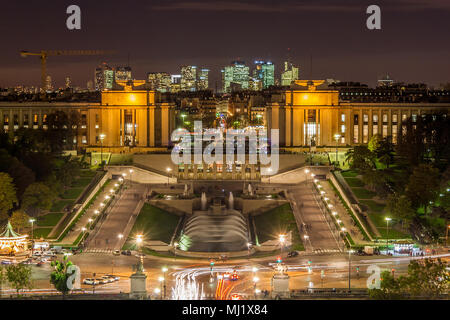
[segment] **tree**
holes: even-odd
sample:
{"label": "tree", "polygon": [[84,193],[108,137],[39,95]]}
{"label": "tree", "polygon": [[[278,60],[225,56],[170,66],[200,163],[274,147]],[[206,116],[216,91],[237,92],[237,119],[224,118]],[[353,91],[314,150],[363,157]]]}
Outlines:
{"label": "tree", "polygon": [[71,290],[67,285],[67,281],[70,275],[72,274],[68,274],[68,268],[72,265],[72,261],[68,261],[67,256],[64,256],[63,260],[61,261],[56,260],[51,263],[51,265],[54,269],[50,276],[50,284],[54,285],[55,289],[63,294],[63,299],[65,299],[65,295]]}
{"label": "tree", "polygon": [[402,292],[402,283],[401,279],[397,279],[388,271],[383,271],[380,276],[381,276],[381,281],[379,289],[369,289],[368,291],[370,299],[383,300],[395,300],[405,298],[404,292]]}
{"label": "tree", "polygon": [[14,229],[17,229],[19,233],[20,233],[22,229],[28,226],[29,226],[29,222],[30,218],[26,213],[21,210],[16,210],[18,211],[14,211],[12,215],[11,214],[10,222]]}
{"label": "tree", "polygon": [[400,196],[396,195],[389,195],[387,202],[387,211],[391,213],[396,217],[403,220],[408,224],[413,220],[416,215],[416,211],[412,208],[412,204],[408,197],[404,195]]}
{"label": "tree", "polygon": [[17,202],[16,192],[12,177],[6,173],[0,172],[0,219],[4,220],[4,219],[8,217],[9,212],[14,206]]}
{"label": "tree", "polygon": [[49,210],[51,207],[55,198],[54,193],[50,189],[50,188],[43,183],[34,183],[27,187],[23,196],[22,204],[22,208],[26,211],[36,213],[40,210]]}
{"label": "tree", "polygon": [[32,289],[33,285],[32,280],[32,271],[30,265],[20,264],[12,264],[7,266],[6,271],[6,276],[11,286],[16,289],[17,295],[19,295],[19,291],[25,289]]}
{"label": "tree", "polygon": [[448,292],[450,280],[450,274],[446,269],[447,265],[439,259],[435,261],[427,258],[418,262],[417,260],[412,260],[408,267],[408,277],[404,278],[407,291],[413,296],[420,296],[420,295],[432,298]]}
{"label": "tree", "polygon": [[368,144],[368,149],[372,152],[377,152],[380,146],[380,142],[384,139],[383,138],[381,134],[376,134],[371,137]]}
{"label": "tree", "polygon": [[430,201],[434,201],[438,195],[439,191],[439,171],[430,165],[426,164],[422,164],[414,168],[412,175],[410,176],[408,184],[406,188],[406,194],[414,207],[417,208],[424,205],[425,213],[427,213],[427,209],[429,205]]}
{"label": "tree", "polygon": [[356,146],[348,151],[347,150],[346,157],[346,161],[349,162],[351,168],[356,169],[363,171],[375,168],[375,154],[369,150],[367,146]]}

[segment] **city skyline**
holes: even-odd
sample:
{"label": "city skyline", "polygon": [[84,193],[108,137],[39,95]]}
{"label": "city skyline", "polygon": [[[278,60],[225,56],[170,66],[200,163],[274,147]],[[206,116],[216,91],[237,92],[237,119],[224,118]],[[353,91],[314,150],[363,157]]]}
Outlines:
{"label": "city skyline", "polygon": [[[281,1],[275,6],[271,1],[219,2],[213,6],[201,1],[155,1],[145,4],[134,1],[124,4],[100,1],[93,3],[81,0],[77,3],[82,11],[82,30],[70,32],[65,26],[67,2],[59,2],[44,9],[33,3],[7,3],[0,14],[3,22],[4,40],[9,45],[0,53],[2,74],[0,80],[0,87],[19,85],[39,85],[40,65],[32,56],[24,60],[19,54],[20,50],[34,51],[56,49],[92,49],[115,50],[117,54],[97,57],[56,57],[48,60],[48,72],[56,86],[63,86],[65,77],[70,76],[74,85],[83,86],[93,78],[91,71],[103,61],[111,65],[129,65],[133,68],[133,79],[145,79],[148,72],[166,71],[170,74],[178,74],[180,65],[198,65],[210,69],[210,87],[221,86],[220,69],[234,60],[251,61],[258,59],[273,61],[276,66],[276,78],[278,78],[289,49],[292,63],[300,67],[301,78],[310,78],[312,61],[312,78],[333,78],[345,81],[359,81],[374,86],[379,78],[387,74],[398,81],[409,82],[423,82],[433,86],[448,82],[448,73],[450,66],[448,59],[449,45],[445,40],[449,22],[450,8],[444,1],[417,1],[407,4],[403,1],[379,2],[382,9],[382,31],[369,31],[365,26],[365,5],[351,1],[322,1],[314,6],[311,2]],[[107,6],[108,15],[100,11]],[[127,37],[131,33],[135,36]]]}

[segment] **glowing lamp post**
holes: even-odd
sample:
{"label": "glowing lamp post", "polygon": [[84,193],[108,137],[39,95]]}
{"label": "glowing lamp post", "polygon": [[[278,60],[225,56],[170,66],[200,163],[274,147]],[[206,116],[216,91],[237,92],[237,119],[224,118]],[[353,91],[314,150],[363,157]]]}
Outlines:
{"label": "glowing lamp post", "polygon": [[338,143],[340,142],[338,142],[341,136],[340,134],[336,134],[335,133],[334,138],[336,142],[336,162],[339,166],[338,155]]}
{"label": "glowing lamp post", "polygon": [[167,182],[168,180],[167,184],[169,185],[170,172],[173,170],[171,168],[167,168],[166,170],[168,175],[168,179]]}
{"label": "glowing lamp post", "polygon": [[101,165],[103,165],[103,141],[106,136],[105,134],[100,134],[99,139],[100,137],[101,147]]}
{"label": "glowing lamp post", "polygon": [[254,278],[253,276],[254,290],[254,296],[256,300],[257,297],[257,289],[256,287],[259,280],[259,279],[256,275]]}
{"label": "glowing lamp post", "polygon": [[29,220],[30,224],[31,223],[32,239],[34,239],[34,222],[37,221],[33,218],[32,218],[30,219]]}
{"label": "glowing lamp post", "polygon": [[386,233],[386,238],[387,250],[388,252],[389,238],[389,221],[393,220],[392,219],[388,217],[385,218],[387,227],[386,230],[387,230]]}
{"label": "glowing lamp post", "polygon": [[168,270],[167,266],[162,268],[163,276],[163,289],[164,294],[163,296],[165,300],[166,297],[166,273]]}
{"label": "glowing lamp post", "polygon": [[286,235],[282,234],[280,235],[279,236],[280,248],[280,252],[281,254],[284,246],[285,240],[286,242],[285,236]]}

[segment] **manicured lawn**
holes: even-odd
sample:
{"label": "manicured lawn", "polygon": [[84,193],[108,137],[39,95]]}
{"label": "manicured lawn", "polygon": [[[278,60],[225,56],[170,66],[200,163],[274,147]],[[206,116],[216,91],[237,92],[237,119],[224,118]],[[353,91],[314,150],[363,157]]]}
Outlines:
{"label": "manicured lawn", "polygon": [[357,172],[350,170],[346,171],[342,171],[341,173],[343,177],[355,177],[359,174]]}
{"label": "manicured lawn", "polygon": [[350,187],[364,187],[364,184],[360,179],[356,178],[345,177],[345,179],[347,183]]}
{"label": "manicured lawn", "polygon": [[70,205],[74,202],[71,200],[60,200],[54,203],[53,204],[50,210],[50,212],[62,212],[65,206]]}
{"label": "manicured lawn", "polygon": [[83,178],[79,178],[74,181],[73,182],[71,186],[72,187],[82,187],[84,188],[89,185],[92,180],[92,178],[90,177],[81,177]]}
{"label": "manicured lawn", "polygon": [[62,213],[49,213],[45,215],[38,218],[37,221],[37,225],[40,226],[54,226],[57,224],[64,214]]}
{"label": "manicured lawn", "polygon": [[33,234],[35,239],[46,238],[51,231],[52,229],[51,227],[49,228],[35,228],[33,232]]}
{"label": "manicured lawn", "polygon": [[372,199],[375,195],[376,197],[376,193],[368,190],[364,188],[352,188],[352,190],[356,197],[360,199]]}
{"label": "manicured lawn", "polygon": [[135,235],[140,234],[144,235],[144,240],[159,240],[166,243],[170,243],[170,241],[180,218],[176,215],[145,203],[130,233],[129,237],[125,246],[129,248],[134,245],[133,243]]}
{"label": "manicured lawn", "polygon": [[[381,235],[381,238],[386,239],[387,237],[387,228],[386,221],[385,219],[387,215],[378,213],[369,212],[368,214],[370,218],[376,226]],[[400,231],[396,230],[392,228],[393,225],[392,220],[389,224],[389,234],[388,232],[389,239],[400,239],[411,238],[411,236],[407,234],[405,234]]]}
{"label": "manicured lawn", "polygon": [[122,154],[112,154],[110,160],[109,164],[111,165],[124,164],[132,163],[132,155]]}
{"label": "manicured lawn", "polygon": [[80,177],[88,177],[93,178],[96,174],[96,172],[91,170],[81,170],[80,173]]}
{"label": "manicured lawn", "polygon": [[85,188],[70,188],[66,190],[62,196],[63,199],[76,199],[80,196],[84,189]]}
{"label": "manicured lawn", "polygon": [[292,249],[297,250],[304,250],[302,241],[301,241],[296,222],[289,204],[285,204],[281,206],[256,216],[254,218],[258,240],[260,244],[266,241],[277,239],[279,234],[286,234],[290,231],[292,231],[292,240],[293,244]]}
{"label": "manicured lawn", "polygon": [[369,210],[375,213],[380,213],[384,210],[385,206],[384,204],[381,204],[372,200],[360,200],[360,204],[361,203],[369,207]]}

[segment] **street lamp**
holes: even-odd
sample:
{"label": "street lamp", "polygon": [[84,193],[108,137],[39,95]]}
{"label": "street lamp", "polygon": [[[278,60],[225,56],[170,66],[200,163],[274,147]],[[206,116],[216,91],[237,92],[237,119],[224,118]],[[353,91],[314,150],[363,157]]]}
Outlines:
{"label": "street lamp", "polygon": [[154,291],[157,296],[161,291],[159,288],[155,288]]}
{"label": "street lamp", "polygon": [[162,269],[163,275],[163,282],[164,296],[164,300],[166,297],[166,273],[168,270],[168,268],[167,267],[163,267]]}
{"label": "street lamp", "polygon": [[32,218],[30,219],[29,220],[30,224],[31,222],[32,231],[31,229],[32,233],[32,239],[34,239],[34,222],[37,221],[33,218]]}
{"label": "street lamp", "polygon": [[105,134],[100,134],[99,139],[100,137],[101,145],[101,165],[103,165],[103,141],[106,136]]}
{"label": "street lamp", "polygon": [[177,252],[176,251],[179,245],[178,241],[177,243],[176,241],[174,244],[175,251],[174,249],[175,258],[176,260],[176,254]]}
{"label": "street lamp", "polygon": [[307,185],[308,182],[308,173],[311,171],[309,169],[305,169],[304,173],[305,171],[306,183]]}
{"label": "street lamp", "polygon": [[335,134],[334,137],[336,141],[336,162],[339,166],[338,155],[338,142],[341,136],[340,134]]}
{"label": "street lamp", "polygon": [[161,276],[157,279],[159,280],[161,289],[160,288],[161,296],[161,301],[163,298],[163,287],[164,277],[161,277]]}
{"label": "street lamp", "polygon": [[254,278],[253,276],[254,289],[254,293],[255,299],[257,298],[257,294],[256,289],[257,283],[259,280],[259,279],[256,275]]}
{"label": "street lamp", "polygon": [[283,234],[279,235],[280,249],[280,253],[282,253],[283,248],[286,238],[285,240],[285,236],[286,235]]}
{"label": "street lamp", "polygon": [[392,219],[388,217],[386,217],[385,220],[386,220],[387,230],[386,234],[387,252],[388,252],[389,235],[389,221],[393,220]]}
{"label": "street lamp", "polygon": [[143,257],[142,252],[140,252],[141,250],[141,246],[143,242],[143,235],[139,234],[135,236],[137,237],[136,238],[135,240],[138,251],[138,253],[140,253],[140,262],[143,268]]}
{"label": "street lamp", "polygon": [[248,256],[250,256],[250,251],[252,244],[253,243],[248,242],[247,244],[248,252]]}
{"label": "street lamp", "polygon": [[135,171],[132,169],[129,170],[130,176],[130,187],[132,184],[132,173]]}
{"label": "street lamp", "polygon": [[351,253],[355,252],[352,250],[347,251],[349,252],[349,256],[348,273],[348,289],[350,293],[351,291]]}

